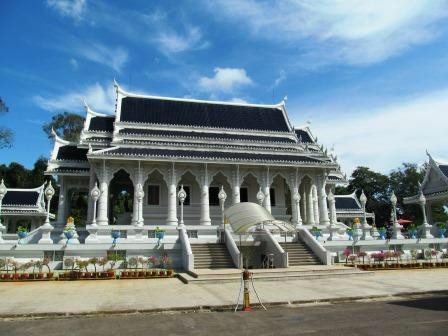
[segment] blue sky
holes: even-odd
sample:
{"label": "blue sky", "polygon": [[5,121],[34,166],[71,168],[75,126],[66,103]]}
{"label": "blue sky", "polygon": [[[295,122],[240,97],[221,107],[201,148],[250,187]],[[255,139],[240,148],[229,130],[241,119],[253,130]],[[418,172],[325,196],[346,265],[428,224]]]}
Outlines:
{"label": "blue sky", "polygon": [[16,161],[30,167],[40,155],[48,156],[52,146],[41,130],[41,125],[55,114],[66,110],[83,114],[83,98],[94,110],[112,113],[114,96],[112,86],[114,77],[127,90],[168,96],[241,101],[256,103],[276,103],[288,95],[287,108],[293,123],[298,126],[310,121],[312,131],[327,148],[334,147],[344,170],[348,173],[358,165],[366,165],[386,173],[404,162],[424,162],[426,148],[437,158],[446,158],[446,139],[448,119],[448,2],[435,0],[362,1],[358,0],[290,0],[278,1],[231,0],[139,1],[48,0],[44,1],[1,1],[0,6],[1,51],[0,56],[0,97],[7,102],[11,112],[0,117],[0,123],[15,130],[14,148],[0,150],[0,163]]}

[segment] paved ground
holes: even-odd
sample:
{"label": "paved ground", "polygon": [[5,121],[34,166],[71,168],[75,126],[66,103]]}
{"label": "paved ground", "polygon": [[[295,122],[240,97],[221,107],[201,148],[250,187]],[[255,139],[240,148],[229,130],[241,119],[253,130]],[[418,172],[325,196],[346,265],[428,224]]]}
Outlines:
{"label": "paved ground", "polygon": [[303,335],[307,334],[340,336],[361,335],[433,335],[447,335],[448,321],[448,296],[431,296],[416,299],[385,302],[351,303],[307,307],[285,308],[276,308],[266,311],[241,312],[187,313],[139,314],[47,319],[0,321],[0,335],[47,335],[94,335],[98,336],[129,335],[217,335],[261,335]]}
{"label": "paved ground", "polygon": [[[142,279],[135,280],[73,281],[0,283],[0,316],[18,314],[79,313],[121,311],[141,311],[157,309],[183,308],[205,306],[234,305],[238,294],[239,283],[195,284],[185,285],[177,279]],[[372,275],[354,276],[302,280],[254,282],[263,302],[288,302],[336,299],[377,295],[394,295],[405,292],[414,292],[448,290],[448,268],[439,270],[411,270],[378,272]]]}

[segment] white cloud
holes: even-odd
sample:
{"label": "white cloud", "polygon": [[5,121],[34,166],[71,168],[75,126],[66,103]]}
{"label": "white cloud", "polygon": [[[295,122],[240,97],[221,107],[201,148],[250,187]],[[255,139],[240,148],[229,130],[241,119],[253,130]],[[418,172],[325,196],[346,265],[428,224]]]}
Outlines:
{"label": "white cloud", "polygon": [[286,74],[284,70],[281,70],[278,77],[275,80],[273,86],[272,84],[272,88],[274,88],[281,84],[285,79],[286,81]]}
{"label": "white cloud", "polygon": [[245,104],[249,103],[245,100],[246,99],[235,97],[231,99],[230,98],[230,102],[237,103]]}
{"label": "white cloud", "polygon": [[424,43],[434,39],[440,31],[435,23],[448,15],[448,8],[446,0],[376,0],[372,1],[360,0],[285,0],[280,2],[245,0],[219,0],[209,3],[209,7],[217,14],[239,23],[247,24],[253,34],[277,41],[282,41],[306,51],[306,60],[316,63],[340,62],[354,64],[369,64],[378,62],[405,51],[413,45]]}
{"label": "white cloud", "polygon": [[78,61],[76,59],[72,58],[69,61],[70,64],[74,70],[77,70],[79,66]]}
{"label": "white cloud", "polygon": [[128,52],[121,47],[109,47],[99,43],[89,43],[79,42],[77,46],[73,49],[77,54],[91,61],[102,64],[111,68],[120,73],[125,64],[128,60]]}
{"label": "white cloud", "polygon": [[245,70],[240,68],[220,68],[218,67],[214,69],[215,75],[212,77],[200,77],[198,85],[200,90],[207,92],[218,93],[218,92],[229,93],[242,86],[249,85],[253,83],[250,77],[248,77]]}
{"label": "white cloud", "polygon": [[160,50],[164,53],[168,54],[177,53],[183,52],[188,50],[201,49],[208,47],[209,43],[202,40],[202,33],[198,27],[188,27],[183,34],[181,34],[170,29],[161,30],[158,34],[155,40],[158,45]]}
{"label": "white cloud", "polygon": [[55,10],[62,16],[67,16],[79,21],[81,20],[86,8],[86,0],[47,0],[47,6]]}
{"label": "white cloud", "polygon": [[98,83],[96,83],[77,91],[69,92],[59,96],[44,97],[40,95],[33,96],[33,101],[41,108],[50,112],[67,111],[82,111],[84,99],[92,109],[110,114],[113,113],[116,95],[115,91],[112,85],[105,87]]}
{"label": "white cloud", "polygon": [[329,147],[335,144],[335,151],[344,170],[349,174],[357,165],[367,166],[373,169],[385,172],[398,167],[403,162],[411,162],[424,163],[426,149],[438,156],[446,155],[446,142],[441,139],[446,139],[446,126],[448,122],[448,88],[443,90],[409,98],[404,100],[372,109],[364,109],[362,113],[348,112],[333,105],[331,115],[322,116],[311,125],[314,134],[318,136],[320,142]]}

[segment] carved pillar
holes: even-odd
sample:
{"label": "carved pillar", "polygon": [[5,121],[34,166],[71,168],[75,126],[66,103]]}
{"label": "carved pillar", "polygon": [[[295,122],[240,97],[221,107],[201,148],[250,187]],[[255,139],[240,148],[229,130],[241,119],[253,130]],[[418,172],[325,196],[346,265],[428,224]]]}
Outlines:
{"label": "carved pillar", "polygon": [[301,209],[302,219],[303,223],[307,223],[307,207],[306,205],[307,201],[305,185],[303,183],[301,190],[302,188],[301,195]]}
{"label": "carved pillar", "polygon": [[270,214],[271,212],[271,207],[270,190],[270,186],[272,182],[271,179],[269,169],[269,167],[267,167],[267,169],[264,175],[263,176],[262,187],[264,195],[264,200],[263,204],[266,209]]}
{"label": "carved pillar", "polygon": [[240,189],[241,183],[240,178],[239,165],[237,165],[235,170],[232,175],[232,179],[233,195],[233,204],[240,203]]}
{"label": "carved pillar", "polygon": [[94,201],[91,195],[91,192],[95,186],[96,180],[96,178],[95,173],[93,168],[90,169],[89,180],[89,184],[88,201],[87,220],[87,225],[92,224],[94,215],[93,211],[93,207]]}
{"label": "carved pillar", "polygon": [[169,225],[178,225],[177,212],[177,177],[175,165],[173,162],[171,167],[168,171],[167,183],[168,189],[167,215],[166,224]]}
{"label": "carved pillar", "polygon": [[313,205],[314,221],[316,225],[318,225],[320,221],[319,220],[319,203],[318,198],[316,185],[314,185],[312,189],[313,201]]}
{"label": "carved pillar", "polygon": [[299,176],[297,168],[296,171],[290,175],[290,181],[289,185],[291,186],[291,200],[292,220],[292,224],[296,226],[299,226],[303,224],[300,207],[301,198],[300,193],[301,176]]}
{"label": "carved pillar", "polygon": [[105,162],[103,160],[103,165],[97,174],[99,181],[99,188],[101,193],[100,197],[98,201],[97,220],[97,225],[109,225],[108,212],[108,203],[109,193],[108,191],[110,178],[109,174],[109,170],[106,166]]}
{"label": "carved pillar", "polygon": [[201,207],[200,224],[203,225],[211,225],[210,211],[209,204],[209,184],[210,184],[207,164],[205,164],[205,166],[201,173],[200,182],[201,180]]}
{"label": "carved pillar", "polygon": [[59,181],[60,186],[59,193],[58,205],[57,222],[58,226],[63,227],[65,224],[66,218],[67,216],[66,211],[67,189],[66,181],[64,176],[60,176]]}
{"label": "carved pillar", "polygon": [[319,216],[320,220],[320,224],[324,225],[326,226],[330,224],[328,213],[327,197],[326,190],[326,182],[327,176],[324,172],[324,175],[320,176],[318,180],[318,186],[317,184],[318,189],[317,191],[318,195],[318,199],[320,212]]}
{"label": "carved pillar", "polygon": [[313,192],[312,183],[310,182],[306,189],[307,199],[307,206],[306,210],[307,216],[307,224],[310,225],[315,225],[314,215],[314,211]]}

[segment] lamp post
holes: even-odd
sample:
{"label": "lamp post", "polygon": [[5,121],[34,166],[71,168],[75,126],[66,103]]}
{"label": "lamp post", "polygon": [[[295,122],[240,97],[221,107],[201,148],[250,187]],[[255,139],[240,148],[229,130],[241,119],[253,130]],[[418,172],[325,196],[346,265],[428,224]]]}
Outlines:
{"label": "lamp post", "polygon": [[47,201],[46,218],[44,223],[40,228],[40,229],[42,233],[41,237],[38,242],[38,244],[53,244],[53,242],[51,238],[51,231],[53,230],[53,226],[50,223],[49,215],[50,213],[50,208],[51,200],[55,193],[55,191],[52,185],[51,186],[51,181],[49,181],[44,191],[44,194]]}
{"label": "lamp post", "polygon": [[370,227],[367,222],[366,213],[366,206],[367,198],[362,189],[362,192],[360,196],[360,201],[362,208],[363,213],[362,230],[362,234],[361,239],[364,240],[371,240],[373,239],[370,233]]}
{"label": "lamp post", "polygon": [[50,211],[50,206],[51,200],[55,193],[55,191],[51,184],[51,181],[49,181],[47,186],[44,192],[47,202],[47,212],[46,219],[44,225],[48,226],[49,225],[50,225],[49,217]]}
{"label": "lamp post", "polygon": [[2,234],[3,232],[4,226],[1,221],[1,210],[3,199],[5,196],[7,192],[7,189],[4,183],[3,179],[2,178],[0,185],[0,243],[3,242]]}
{"label": "lamp post", "polygon": [[257,199],[260,206],[262,206],[265,196],[265,195],[262,190],[261,187],[260,187],[258,192],[256,196]]}
{"label": "lamp post", "polygon": [[225,228],[224,211],[225,203],[227,196],[227,195],[222,185],[221,188],[218,194],[218,198],[220,203],[221,208],[222,220],[221,222],[222,226],[222,230],[226,229]]}
{"label": "lamp post", "polygon": [[301,197],[299,193],[297,192],[295,192],[293,196],[293,200],[296,208],[296,214],[297,218],[296,219],[297,227],[301,226],[302,225],[302,221],[300,213],[300,203]]}
{"label": "lamp post", "polygon": [[101,192],[96,182],[95,181],[95,185],[90,194],[93,200],[93,215],[92,224],[93,226],[97,226],[97,219],[96,221],[97,213],[97,202],[101,194]]}
{"label": "lamp post", "polygon": [[421,206],[423,217],[423,222],[421,226],[421,230],[420,235],[421,233],[421,238],[433,238],[433,235],[430,233],[431,227],[427,220],[426,207],[426,199],[422,191],[420,189],[419,204]]}
{"label": "lamp post", "polygon": [[177,194],[179,200],[181,204],[180,212],[181,211],[179,226],[181,227],[183,227],[185,226],[183,218],[183,205],[185,200],[187,196],[187,194],[182,185],[180,191],[179,189],[178,196]]}
{"label": "lamp post", "polygon": [[404,236],[401,234],[401,230],[402,226],[398,223],[397,218],[396,208],[397,202],[397,198],[393,191],[391,196],[390,199],[392,206],[392,215],[393,227],[393,231],[392,238],[395,239],[404,239]]}

